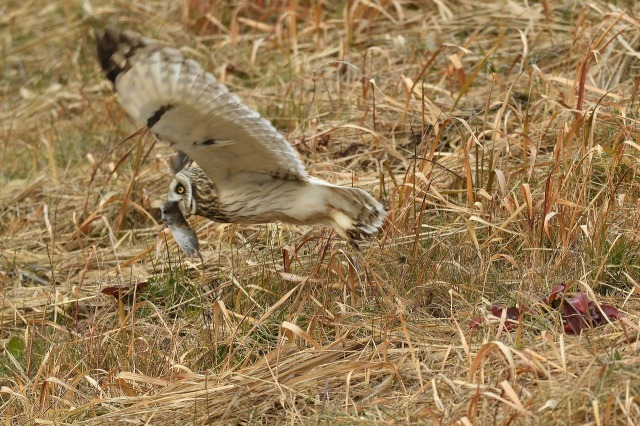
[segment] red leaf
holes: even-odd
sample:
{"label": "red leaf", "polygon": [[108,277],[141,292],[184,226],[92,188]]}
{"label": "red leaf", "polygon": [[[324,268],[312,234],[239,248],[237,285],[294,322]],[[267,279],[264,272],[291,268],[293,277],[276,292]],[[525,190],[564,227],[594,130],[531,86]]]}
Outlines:
{"label": "red leaf", "polygon": [[137,282],[135,285],[137,293],[138,292],[142,292],[148,286],[149,282],[147,281],[140,281],[142,282]]}
{"label": "red leaf", "polygon": [[117,299],[119,299],[125,288],[124,286],[112,286],[110,287],[106,287],[101,290],[101,294],[109,295]]}
{"label": "red leaf", "polygon": [[516,307],[511,307],[507,308],[507,319],[516,320],[516,321],[519,320],[520,316],[520,312],[518,308]]}
{"label": "red leaf", "polygon": [[615,307],[607,304],[597,305],[594,301],[590,301],[588,297],[583,291],[579,291],[573,298],[566,297],[565,292],[567,287],[564,283],[555,286],[547,298],[542,300],[552,307],[560,309],[564,323],[564,331],[568,334],[580,334],[583,330],[596,327],[605,323],[607,318],[613,320],[619,319],[622,315]]}
{"label": "red leaf", "polygon": [[492,305],[490,309],[491,313],[495,316],[497,317],[501,317],[502,312],[504,308],[500,306],[496,305]]}
{"label": "red leaf", "polygon": [[493,315],[499,318],[502,318],[502,313],[506,311],[506,319],[504,327],[508,332],[516,328],[517,324],[511,321],[518,322],[520,315],[520,310],[516,307],[506,307],[496,305],[492,305],[490,309]]}
{"label": "red leaf", "polygon": [[589,307],[588,314],[586,319],[589,320],[589,319],[596,323],[595,324],[595,325],[599,325],[603,323],[605,319],[601,314],[595,302],[591,301],[589,303]]}
{"label": "red leaf", "polygon": [[601,309],[609,319],[613,320],[617,320],[618,319],[622,316],[618,309],[611,305],[605,304],[600,305]]}
{"label": "red leaf", "polygon": [[562,293],[564,293],[566,288],[566,284],[562,283],[563,284],[555,285],[547,299],[544,300],[546,303],[553,306],[554,301],[555,302],[559,295],[562,297]]}
{"label": "red leaf", "polygon": [[[562,304],[562,312],[565,322],[565,331],[569,334],[579,334],[584,329],[588,327],[587,323],[579,311],[570,303],[565,299]],[[567,329],[567,325],[568,325],[571,332]]]}
{"label": "red leaf", "polygon": [[[505,307],[497,305],[492,305],[490,309],[491,313],[498,318],[502,318],[502,313],[506,311],[506,321],[504,325],[504,330],[511,331],[517,327],[517,323],[513,323],[518,321],[520,316],[520,310],[516,307]],[[469,328],[477,328],[481,326],[485,319],[481,317],[477,317],[472,319],[469,323]]]}
{"label": "red leaf", "polygon": [[509,307],[507,308],[506,309],[506,318],[510,320],[518,321],[520,316],[519,308],[515,307]]}
{"label": "red leaf", "polygon": [[520,314],[518,307],[507,307],[507,308],[500,306],[496,305],[492,305],[491,309],[490,309],[493,315],[499,318],[503,317],[502,316],[502,312],[506,311],[506,319],[518,321]]}
{"label": "red leaf", "polygon": [[128,293],[132,293],[135,286],[135,292],[140,292],[144,290],[144,288],[148,285],[148,281],[137,282],[134,286],[115,286],[106,287],[101,290],[101,293],[111,296],[118,300],[124,295]]}
{"label": "red leaf", "polygon": [[590,302],[588,296],[584,292],[580,291],[576,295],[573,299],[568,299],[569,303],[571,303],[582,315],[588,311]]}

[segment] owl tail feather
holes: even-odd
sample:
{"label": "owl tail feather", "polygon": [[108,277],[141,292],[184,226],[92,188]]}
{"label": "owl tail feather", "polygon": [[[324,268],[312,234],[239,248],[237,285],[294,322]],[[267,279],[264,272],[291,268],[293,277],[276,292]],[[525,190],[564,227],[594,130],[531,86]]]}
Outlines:
{"label": "owl tail feather", "polygon": [[381,226],[387,214],[381,204],[365,191],[360,188],[336,186],[319,180],[314,183],[323,188],[325,204],[329,206],[327,222],[332,226],[340,236],[348,240],[357,249],[356,241],[361,240],[365,237],[377,233]]}

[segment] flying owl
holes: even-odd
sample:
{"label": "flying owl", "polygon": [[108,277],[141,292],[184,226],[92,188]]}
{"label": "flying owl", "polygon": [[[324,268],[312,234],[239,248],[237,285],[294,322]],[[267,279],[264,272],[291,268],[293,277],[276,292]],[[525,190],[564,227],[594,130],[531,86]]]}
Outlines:
{"label": "flying owl", "polygon": [[95,31],[99,61],[115,91],[120,104],[135,121],[148,127],[158,139],[195,160],[198,165],[178,170],[169,187],[167,200],[162,209],[176,225],[170,231],[181,230],[182,249],[197,247],[197,239],[181,216],[196,214],[217,222],[248,224],[282,222],[304,225],[319,223],[332,226],[338,234],[354,245],[356,241],[379,230],[386,215],[382,205],[367,192],[359,188],[338,186],[308,175],[297,153],[286,139],[270,122],[248,107],[223,84],[193,60],[184,58],[177,49],[161,46],[158,42],[131,31],[120,31],[111,27]]}

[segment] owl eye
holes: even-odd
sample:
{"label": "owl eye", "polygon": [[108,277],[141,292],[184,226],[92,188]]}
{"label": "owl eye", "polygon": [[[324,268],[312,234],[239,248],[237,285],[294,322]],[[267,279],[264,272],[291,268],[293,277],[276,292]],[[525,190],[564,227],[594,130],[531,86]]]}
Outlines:
{"label": "owl eye", "polygon": [[185,192],[185,188],[182,184],[178,184],[176,188],[176,192],[179,194],[183,194]]}

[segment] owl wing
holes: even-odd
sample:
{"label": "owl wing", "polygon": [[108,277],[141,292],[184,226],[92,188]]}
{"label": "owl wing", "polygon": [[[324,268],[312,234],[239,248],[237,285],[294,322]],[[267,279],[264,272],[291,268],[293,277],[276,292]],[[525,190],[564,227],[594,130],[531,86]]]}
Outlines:
{"label": "owl wing", "polygon": [[163,46],[134,32],[107,28],[96,32],[98,57],[101,65],[112,82],[121,105],[134,120],[141,124],[146,124],[160,139],[193,158],[218,187],[234,182],[236,175],[249,175],[248,180],[258,180],[262,174],[293,180],[307,180],[308,176],[298,154],[284,137],[270,122],[248,107],[210,73],[203,70],[197,62],[184,58],[178,50]]}

